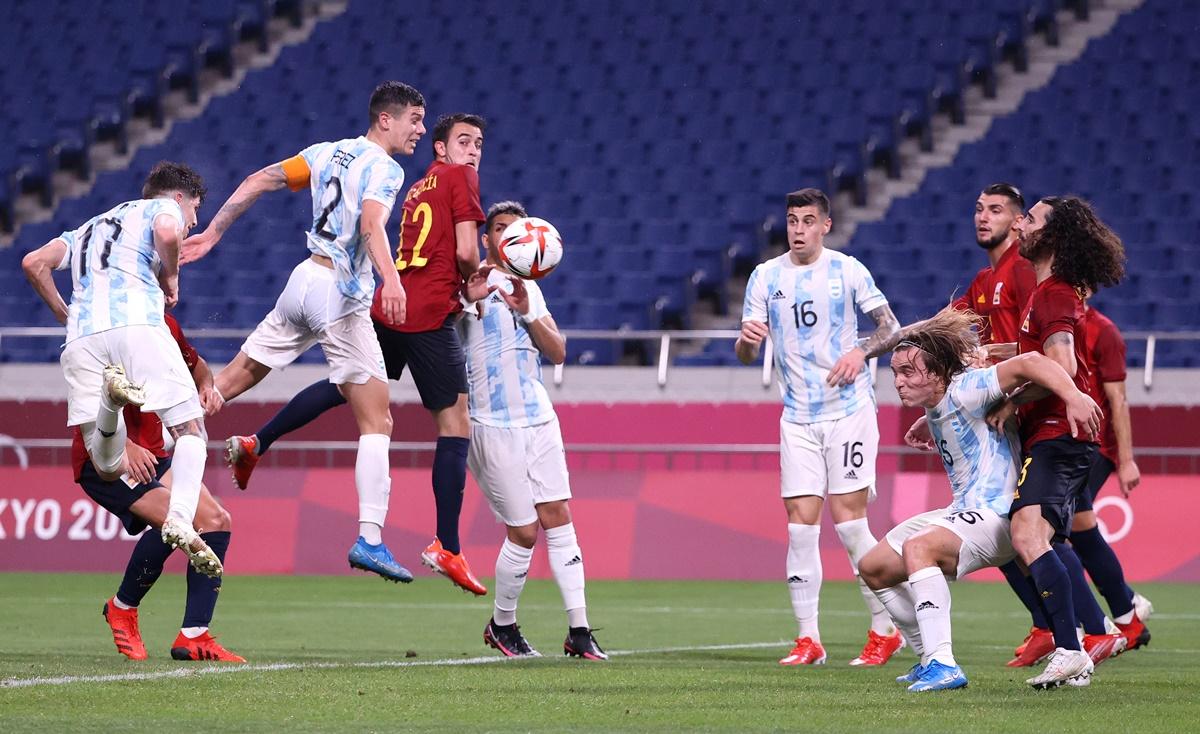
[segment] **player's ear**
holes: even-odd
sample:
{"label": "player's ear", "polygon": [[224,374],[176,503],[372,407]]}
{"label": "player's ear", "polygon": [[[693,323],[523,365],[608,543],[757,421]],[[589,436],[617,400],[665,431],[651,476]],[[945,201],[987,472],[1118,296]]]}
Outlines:
{"label": "player's ear", "polygon": [[447,148],[446,144],[441,141],[434,141],[433,146],[435,157],[439,158],[443,158],[446,156]]}
{"label": "player's ear", "polygon": [[823,225],[823,234],[827,234],[830,232],[832,224],[832,218],[826,215]]}

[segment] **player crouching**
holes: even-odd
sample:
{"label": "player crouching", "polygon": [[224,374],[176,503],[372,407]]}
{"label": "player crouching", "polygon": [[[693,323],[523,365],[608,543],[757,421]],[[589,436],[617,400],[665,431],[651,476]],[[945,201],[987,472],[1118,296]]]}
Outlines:
{"label": "player crouching", "polygon": [[[1016,557],[1010,534],[1008,513],[1018,481],[1020,452],[1014,434],[991,431],[986,420],[988,409],[1016,388],[1030,381],[1051,391],[1066,403],[1072,434],[1095,435],[1102,415],[1094,401],[1078,389],[1057,362],[1032,352],[984,369],[970,369],[968,361],[978,345],[973,314],[947,308],[928,320],[909,328],[891,358],[895,384],[903,405],[924,407],[933,445],[940,454],[951,485],[953,500],[949,507],[920,514],[895,527],[862,561],[858,570],[922,660],[898,680],[915,692],[966,687],[968,679],[952,653],[949,581],[989,566],[1000,566]],[[1080,687],[1089,684],[1092,666],[1089,660],[1084,669],[1060,681]]]}
{"label": "player crouching", "polygon": [[[94,464],[80,429],[74,429],[72,456],[76,479],[89,497],[117,517],[129,534],[134,535],[150,526],[159,530],[167,520],[172,485],[171,458],[164,443],[163,424],[155,414],[138,411],[139,390],[128,383],[119,367],[106,373],[105,395],[121,412],[128,438],[122,460],[114,471],[103,471]],[[184,549],[192,560],[187,572],[187,597],[182,626],[169,652],[174,659],[242,662],[246,660],[222,647],[208,632],[218,597],[225,554],[231,538],[231,517],[202,484],[195,516],[192,546]],[[118,651],[133,661],[148,658],[139,630],[138,605],[160,576],[173,548],[156,533],[144,533],[135,544],[117,593],[105,602],[102,612],[109,625]],[[174,318],[168,314],[164,320],[176,341],[197,386],[205,412],[211,416],[224,402],[213,389],[211,370],[183,335]]]}

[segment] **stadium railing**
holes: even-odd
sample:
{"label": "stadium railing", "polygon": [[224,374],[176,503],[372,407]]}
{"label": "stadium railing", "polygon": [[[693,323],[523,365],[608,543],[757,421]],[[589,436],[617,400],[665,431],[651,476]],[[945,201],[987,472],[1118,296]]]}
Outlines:
{"label": "stadium railing", "polygon": [[[608,340],[622,342],[632,341],[658,343],[657,382],[660,387],[666,385],[671,364],[671,347],[674,342],[717,339],[734,341],[741,333],[736,330],[630,330],[614,329],[600,330],[567,328],[562,330],[567,339]],[[1156,347],[1160,341],[1200,341],[1200,331],[1179,331],[1165,332],[1131,331],[1123,334],[1126,342],[1145,342],[1145,359],[1142,371],[1144,388],[1149,389],[1153,386]],[[5,337],[63,338],[62,327],[0,327],[0,355],[3,355]],[[188,338],[193,341],[216,339],[245,339],[249,330],[238,328],[188,329]],[[769,338],[763,351],[762,377],[764,386],[771,385],[773,364],[771,346]],[[564,378],[565,365],[556,365],[552,372],[555,385],[561,384]]]}

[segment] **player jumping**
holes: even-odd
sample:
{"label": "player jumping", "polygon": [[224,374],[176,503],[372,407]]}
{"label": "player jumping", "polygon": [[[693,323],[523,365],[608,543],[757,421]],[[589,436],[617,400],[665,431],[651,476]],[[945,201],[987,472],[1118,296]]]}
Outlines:
{"label": "player jumping", "polygon": [[424,98],[415,88],[399,82],[384,82],[374,90],[369,103],[370,128],[359,138],[313,144],[294,157],[268,166],[246,178],[223,205],[204,232],[188,239],[183,250],[185,263],[202,258],[263,193],[289,188],[294,191],[309,188],[313,203],[313,221],[305,236],[311,256],[294,269],[274,308],[249,336],[237,356],[216,377],[217,390],[229,401],[258,383],[272,370],[285,367],[318,342],[330,366],[330,382],[351,405],[360,433],[354,476],[359,500],[359,537],[349,551],[349,565],[397,582],[411,582],[412,574],[395,560],[381,538],[390,496],[389,450],[392,425],[387,379],[380,346],[368,314],[374,285],[372,265],[384,279],[376,300],[380,317],[393,324],[406,319],[406,294],[391,260],[385,226],[403,182],[403,170],[391,155],[411,154],[424,131]]}
{"label": "player jumping", "polygon": [[989,407],[1027,381],[1045,387],[1065,402],[1071,433],[1095,434],[1101,415],[1093,399],[1079,391],[1059,365],[1038,353],[1028,353],[984,369],[968,369],[968,363],[979,345],[973,328],[979,317],[951,306],[920,324],[907,328],[891,360],[895,384],[903,405],[924,407],[936,450],[950,479],[953,499],[949,507],[920,514],[898,525],[863,559],[859,570],[921,659],[908,674],[897,678],[915,692],[966,687],[968,680],[952,654],[949,579],[958,579],[981,568],[1002,565],[1016,557],[1010,538],[1008,512],[1017,483],[1019,448],[1013,433],[992,431],[985,419]]}
{"label": "player jumping", "polygon": [[[877,544],[866,519],[867,505],[874,495],[875,465],[879,437],[872,378],[865,361],[893,349],[901,330],[886,300],[866,268],[855,258],[823,248],[823,239],[831,226],[828,197],[818,189],[804,189],[786,195],[789,252],[757,266],[747,285],[741,333],[734,348],[740,361],[750,365],[758,356],[763,340],[771,336],[784,404],[781,422],[781,488],[788,519],[787,580],[799,632],[794,649],[779,662],[785,665],[820,664],[826,662],[818,627],[818,604],[822,575],[819,541],[821,510],[827,495],[835,528],[857,572],[859,560]],[[861,591],[872,616],[867,645],[851,665],[883,665],[904,643],[877,597],[860,581]],[[878,327],[867,339],[857,340],[857,310],[869,315]]]}
{"label": "player jumping", "polygon": [[[126,460],[127,429],[121,413],[127,404],[158,415],[175,441],[174,480],[161,530],[163,542],[185,551],[194,567],[209,576],[220,576],[223,567],[217,555],[193,529],[207,454],[204,412],[196,387],[164,319],[164,306],[173,306],[179,298],[180,243],[196,222],[196,212],[206,192],[200,175],[184,164],[160,162],[148,174],[140,200],[129,201],[91,219],[76,230],[65,232],[23,258],[23,268],[30,283],[66,330],[66,345],[60,360],[68,386],[68,426],[77,426],[97,471],[116,474]],[[63,301],[50,271],[71,268],[73,285],[70,307]]]}
{"label": "player jumping", "polygon": [[507,535],[496,561],[496,591],[492,616],[484,630],[484,641],[507,656],[539,656],[517,626],[517,605],[529,570],[539,526],[544,529],[550,568],[564,600],[569,629],[563,648],[565,653],[591,660],[606,660],[608,656],[595,641],[587,619],[583,560],[568,504],[571,493],[560,426],[542,379],[540,354],[559,365],[566,359],[566,340],[558,329],[536,282],[504,274],[498,248],[503,231],[513,222],[528,215],[520,203],[505,200],[489,208],[483,238],[488,264],[498,268],[489,274],[489,283],[498,288],[462,317],[467,355],[471,433],[468,466],[499,520],[506,525]]}

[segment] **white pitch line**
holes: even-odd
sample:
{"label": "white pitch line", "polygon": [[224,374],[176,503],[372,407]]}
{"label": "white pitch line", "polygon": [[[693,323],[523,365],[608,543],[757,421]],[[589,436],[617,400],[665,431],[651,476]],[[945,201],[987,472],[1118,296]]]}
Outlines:
{"label": "white pitch line", "polygon": [[[523,659],[498,656],[482,656],[467,658],[450,658],[422,661],[384,661],[347,663],[339,662],[277,663],[219,666],[218,665],[141,673],[0,679],[0,688],[23,688],[43,686],[58,686],[79,683],[105,683],[135,681],[148,681],[195,676],[219,675],[236,673],[353,668],[398,668],[492,664],[510,662]],[[609,655],[618,656],[764,648],[785,645],[787,641],[671,647],[610,651]]]}

